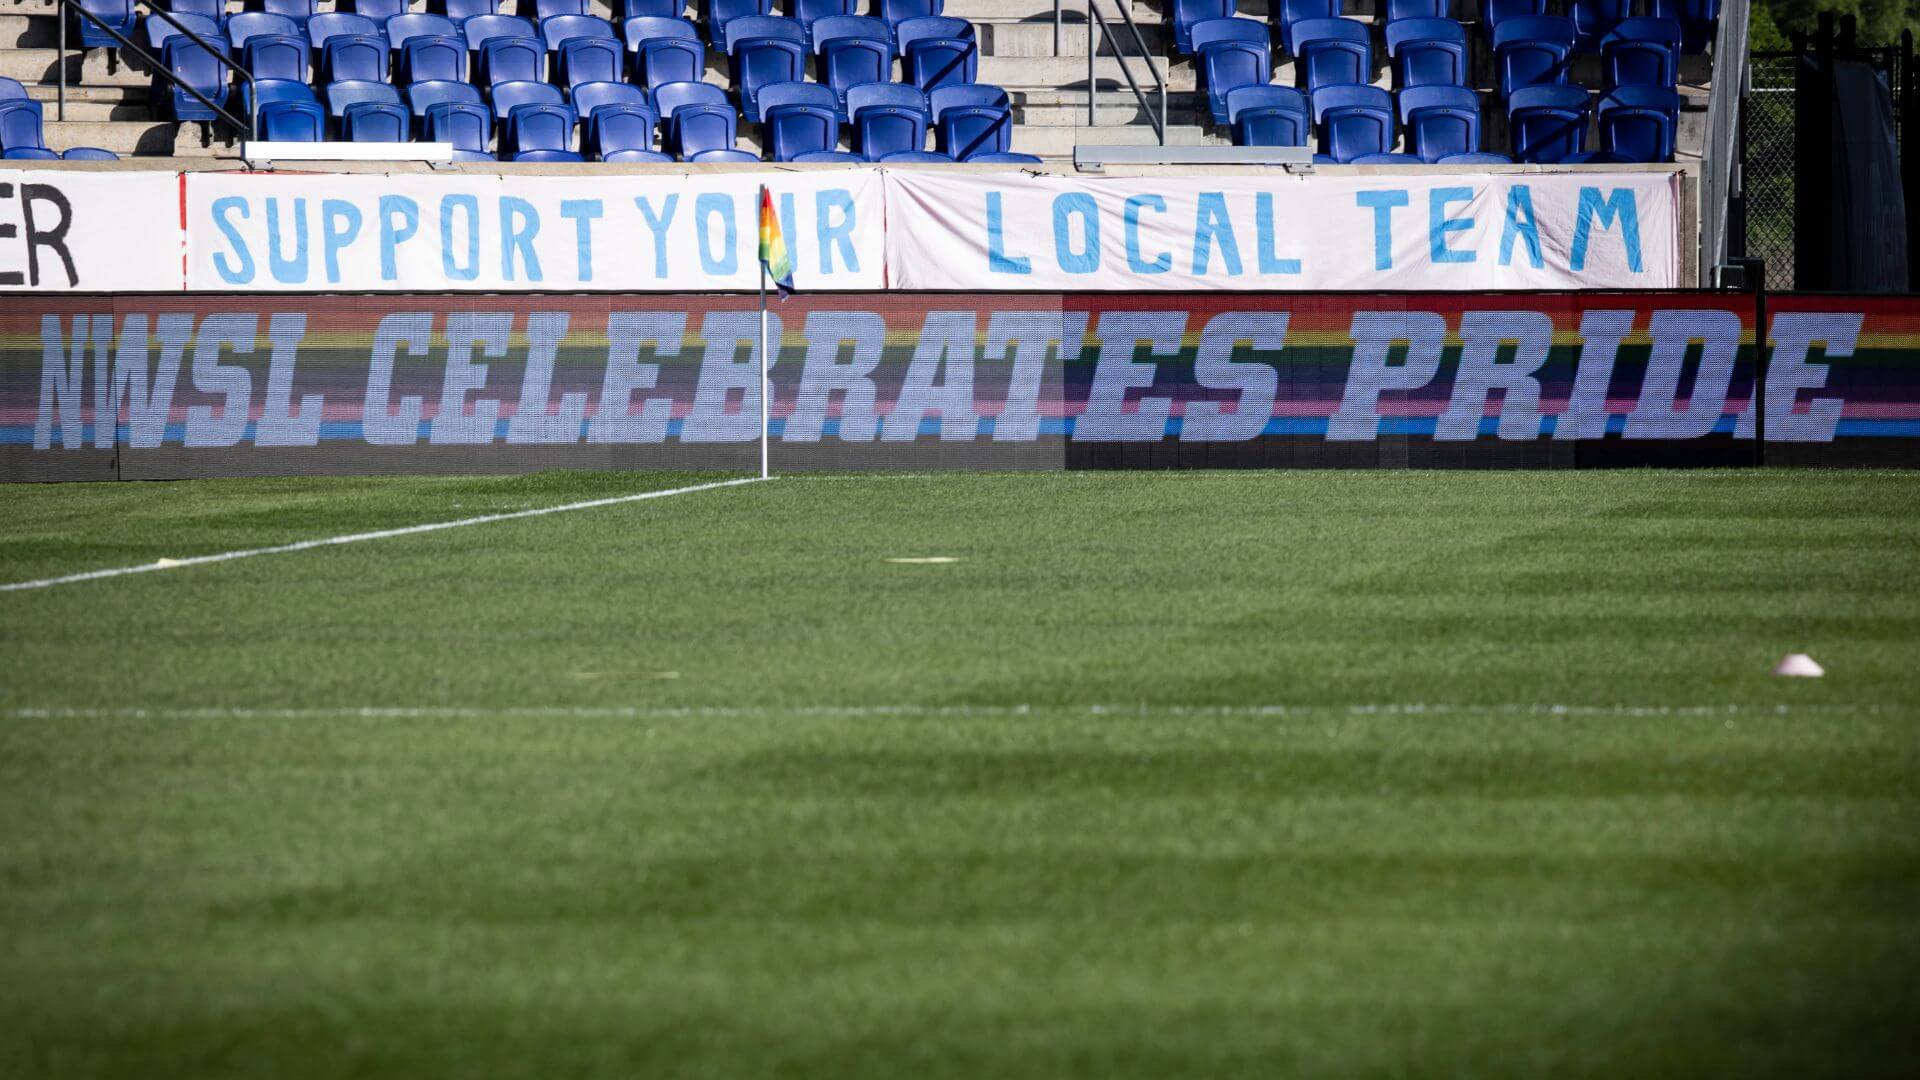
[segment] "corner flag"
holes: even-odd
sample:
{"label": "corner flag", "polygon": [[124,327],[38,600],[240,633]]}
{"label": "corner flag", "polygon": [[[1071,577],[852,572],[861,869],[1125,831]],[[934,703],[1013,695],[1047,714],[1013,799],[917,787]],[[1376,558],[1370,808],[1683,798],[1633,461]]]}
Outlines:
{"label": "corner flag", "polygon": [[760,193],[759,239],[759,257],[767,276],[771,277],[783,297],[793,291],[792,262],[783,235],[779,218],[774,208],[770,191],[762,185]]}

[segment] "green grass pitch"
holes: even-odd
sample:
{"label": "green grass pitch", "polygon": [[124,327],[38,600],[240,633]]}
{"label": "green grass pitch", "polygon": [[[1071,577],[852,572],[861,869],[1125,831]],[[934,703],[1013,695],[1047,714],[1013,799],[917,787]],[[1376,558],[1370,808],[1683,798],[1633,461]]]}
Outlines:
{"label": "green grass pitch", "polygon": [[[1788,471],[1572,474],[1266,473],[810,476],[330,548],[0,594],[0,1077],[756,1077],[1713,1076],[1912,1075],[1920,1008],[1920,475]],[[551,473],[524,478],[332,479],[15,487],[0,495],[0,580],[17,581],[699,483],[713,476]],[[1789,650],[1827,664],[1823,680],[1769,677]]]}

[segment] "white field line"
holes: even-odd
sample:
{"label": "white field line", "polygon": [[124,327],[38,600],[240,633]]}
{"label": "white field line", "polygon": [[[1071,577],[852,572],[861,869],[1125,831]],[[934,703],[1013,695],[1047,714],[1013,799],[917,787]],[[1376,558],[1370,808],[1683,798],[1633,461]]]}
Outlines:
{"label": "white field line", "polygon": [[1463,705],[1418,703],[1218,706],[1166,704],[1108,705],[804,705],[551,707],[349,706],[334,708],[175,707],[63,708],[0,708],[0,718],[15,720],[42,719],[124,719],[128,720],[261,719],[319,720],[338,717],[407,720],[517,718],[656,720],[780,716],[854,718],[989,718],[1039,715],[1229,717],[1314,717],[1437,716],[1491,714],[1580,718],[1597,717],[1621,718],[1771,716],[1812,713],[1905,711],[1905,707],[1847,703],[1752,705],[1733,704],[1669,706],[1530,704]]}
{"label": "white field line", "polygon": [[412,535],[501,521],[526,518],[646,500],[759,482],[768,478],[750,477],[510,512],[361,533],[309,540],[269,547],[239,550],[133,566],[96,570],[47,579],[0,584],[0,591],[28,590],[135,574],[205,565],[264,555],[289,553],[331,546]]}

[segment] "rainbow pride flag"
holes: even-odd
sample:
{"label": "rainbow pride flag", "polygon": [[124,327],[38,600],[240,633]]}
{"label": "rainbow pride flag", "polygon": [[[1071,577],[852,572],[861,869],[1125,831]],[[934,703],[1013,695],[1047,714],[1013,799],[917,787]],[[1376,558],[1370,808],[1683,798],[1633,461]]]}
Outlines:
{"label": "rainbow pride flag", "polygon": [[759,239],[759,257],[767,275],[772,279],[783,297],[794,290],[792,277],[793,265],[783,234],[779,217],[775,210],[769,189],[763,185],[760,190]]}

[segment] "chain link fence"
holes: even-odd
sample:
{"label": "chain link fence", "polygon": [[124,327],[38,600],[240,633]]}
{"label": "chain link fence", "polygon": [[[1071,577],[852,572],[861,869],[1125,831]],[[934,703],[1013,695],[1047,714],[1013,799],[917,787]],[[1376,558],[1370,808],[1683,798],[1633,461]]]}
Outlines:
{"label": "chain link fence", "polygon": [[1743,176],[1745,203],[1745,254],[1766,260],[1768,289],[1791,290],[1794,285],[1795,239],[1795,55],[1791,53],[1754,53],[1751,57],[1750,92],[1746,100]]}

